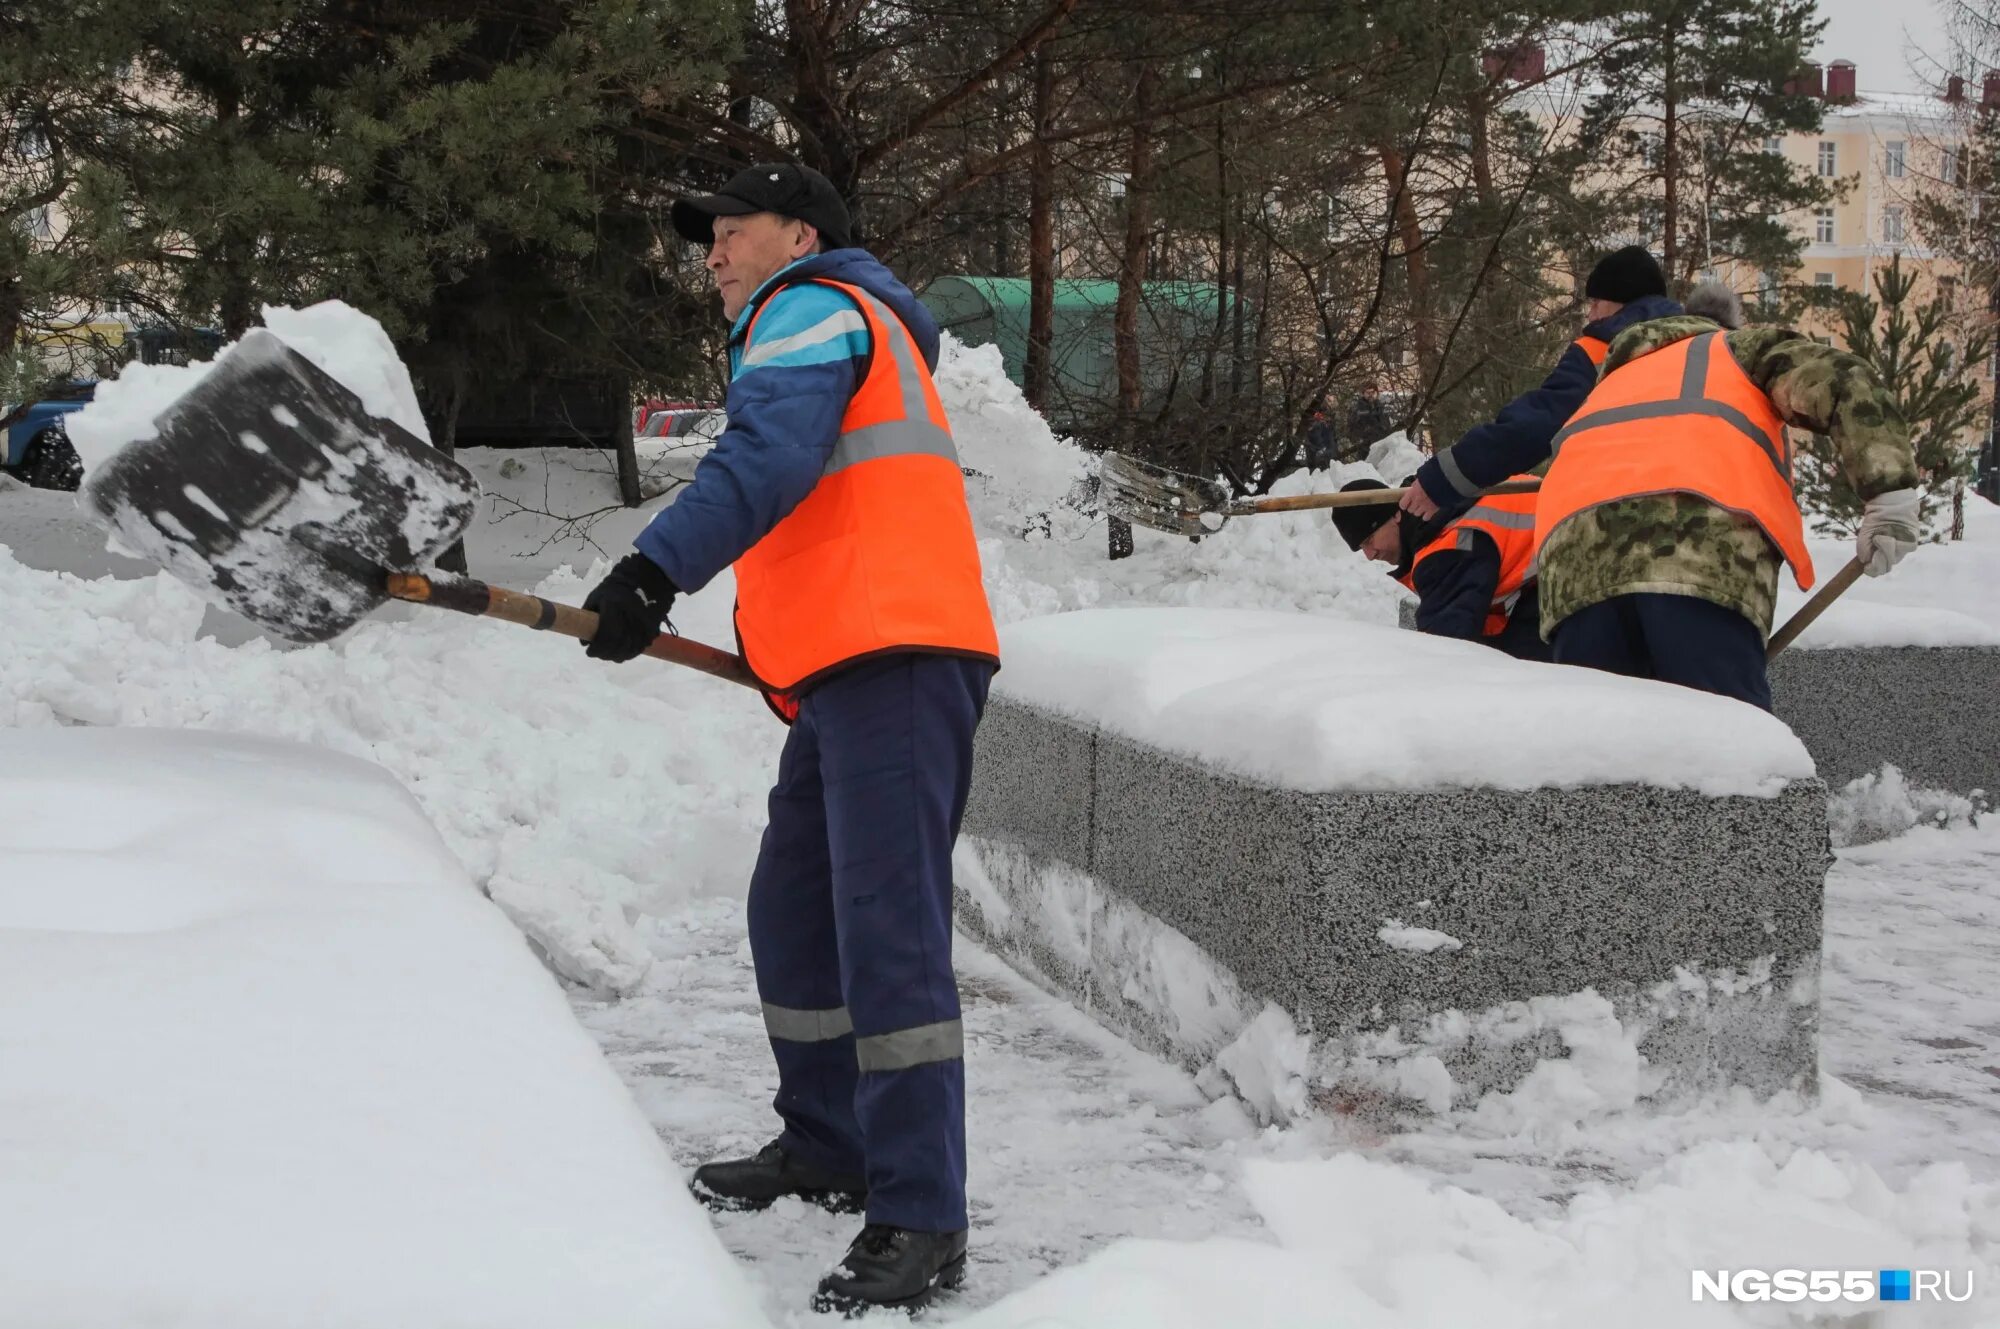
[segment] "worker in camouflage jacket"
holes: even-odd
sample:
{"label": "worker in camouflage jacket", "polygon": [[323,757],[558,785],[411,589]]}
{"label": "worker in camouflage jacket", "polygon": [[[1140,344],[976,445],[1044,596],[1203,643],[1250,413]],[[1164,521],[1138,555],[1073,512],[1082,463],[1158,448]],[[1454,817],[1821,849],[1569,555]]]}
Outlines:
{"label": "worker in camouflage jacket", "polygon": [[1866,362],[1786,328],[1741,328],[1741,306],[1726,288],[1706,282],[1689,297],[1687,314],[1645,321],[1623,330],[1610,344],[1597,387],[1555,439],[1554,456],[1538,503],[1536,539],[1543,629],[1555,660],[1691,686],[1770,708],[1764,646],[1772,627],[1780,568],[1788,563],[1802,586],[1811,587],[1814,574],[1790,480],[1792,459],[1785,425],[1829,436],[1838,466],[1865,505],[1855,552],[1868,575],[1883,575],[1919,543],[1917,472],[1907,426],[1886,387]]}

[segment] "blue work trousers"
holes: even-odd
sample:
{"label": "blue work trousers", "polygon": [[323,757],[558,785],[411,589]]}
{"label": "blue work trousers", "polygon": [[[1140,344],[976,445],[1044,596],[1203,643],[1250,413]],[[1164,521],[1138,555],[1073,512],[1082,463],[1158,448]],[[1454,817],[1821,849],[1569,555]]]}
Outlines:
{"label": "blue work trousers", "polygon": [[1764,637],[1758,626],[1736,611],[1695,596],[1659,593],[1639,593],[1612,597],[1578,611],[1557,624],[1550,640],[1554,661],[1677,684],[1748,702],[1768,711],[1771,707]]}
{"label": "blue work trousers", "polygon": [[749,935],[760,999],[781,1082],[775,1100],[786,1150],[828,1168],[866,1175],[868,1222],[941,1233],[966,1229],[963,1036],[952,964],[952,854],[970,784],[974,739],[994,665],[943,655],[899,654],[859,664],[832,676],[806,693],[782,754],[748,902]]}

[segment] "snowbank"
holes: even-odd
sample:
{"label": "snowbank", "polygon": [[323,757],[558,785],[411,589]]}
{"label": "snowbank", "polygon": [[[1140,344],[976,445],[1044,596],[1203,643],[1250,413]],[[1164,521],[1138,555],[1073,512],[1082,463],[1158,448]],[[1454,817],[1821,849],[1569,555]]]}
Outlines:
{"label": "snowbank", "polygon": [[1524,1217],[1470,1191],[1359,1155],[1245,1165],[1244,1185],[1275,1239],[1269,1244],[1223,1239],[1200,1244],[1126,1241],[960,1322],[967,1329],[1208,1329],[1221,1324],[1237,1329],[1430,1329],[1434,1326],[1497,1325],[1533,1329],[1615,1324],[1624,1329],[1697,1329],[1718,1324],[1801,1325],[1872,1312],[1876,1303],[1700,1305],[1690,1297],[1692,1270],[1915,1268],[1948,1269],[1962,1294],[1970,1271],[1976,1293],[1963,1304],[1924,1303],[1882,1312],[1931,1328],[1989,1324],[1993,1242],[2000,1237],[2000,1188],[1972,1180],[1961,1165],[1934,1166],[1894,1189],[1865,1164],[1810,1149],[1738,1141],[1702,1145],[1623,1189],[1591,1184],[1546,1217]]}
{"label": "snowbank", "polygon": [[754,1299],[641,1115],[507,922],[480,897],[407,795],[366,763],[291,744],[143,730],[0,731],[0,1043],[6,1049],[0,1088],[0,1249],[6,1250],[0,1323],[37,1329],[134,1324],[212,1329],[312,1326],[744,1326],[760,1322]]}
{"label": "snowbank", "polygon": [[1770,794],[1815,770],[1804,748],[1782,723],[1753,707],[1684,689],[1588,671],[1515,661],[1484,647],[1381,627],[1275,613],[1110,609],[1051,616],[1006,627],[996,690],[1011,698],[1240,775],[1301,791],[1427,789],[1483,786],[1510,790],[1633,783],[1712,794]]}
{"label": "snowbank", "polygon": [[[1964,540],[1923,544],[1885,577],[1859,579],[1816,626],[1801,637],[1800,646],[1990,645],[2000,641],[2000,508],[1976,495],[1967,495]],[[1822,581],[1853,557],[1852,541],[1812,540],[1808,545]],[[1783,621],[1807,599],[1787,578],[1781,578],[1778,620]],[[1966,625],[1967,618],[1984,626],[1984,632]]]}
{"label": "snowbank", "polygon": [[[377,320],[336,299],[303,309],[263,306],[264,325],[290,346],[357,394],[371,414],[397,422],[426,443],[430,440],[409,374]],[[213,360],[183,366],[128,364],[113,378],[99,383],[92,402],[67,419],[68,432],[87,473],[128,443],[156,435],[154,420],[165,408],[199,382],[236,344],[228,343]]]}
{"label": "snowbank", "polygon": [[[771,770],[785,731],[751,694],[693,673],[645,661],[613,667],[586,661],[573,641],[440,611],[412,609],[381,615],[329,645],[278,652],[259,640],[236,650],[197,637],[205,606],[193,591],[168,578],[87,581],[28,570],[0,555],[0,726],[43,728],[64,724],[190,728],[288,738],[334,749],[381,765],[412,791],[472,879],[508,910],[567,977],[602,991],[630,990],[651,962],[628,916],[672,914],[694,894],[740,893],[754,855]],[[675,616],[689,634],[727,642],[727,585]],[[565,570],[535,589],[575,603],[585,585]]]}

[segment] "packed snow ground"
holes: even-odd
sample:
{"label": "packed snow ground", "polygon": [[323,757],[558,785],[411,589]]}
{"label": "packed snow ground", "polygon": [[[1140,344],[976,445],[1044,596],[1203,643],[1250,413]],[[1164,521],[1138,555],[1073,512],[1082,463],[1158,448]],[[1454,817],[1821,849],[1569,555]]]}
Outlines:
{"label": "packed snow ground", "polygon": [[[1843,853],[1829,884],[1823,1097],[1813,1105],[1718,1100],[1666,1116],[1631,1108],[1629,1046],[1614,1029],[1578,1032],[1591,1049],[1561,1092],[1484,1105],[1416,1132],[1373,1137],[1339,1116],[1312,1115],[1266,1129],[964,945],[975,1231],[973,1281],[932,1317],[1011,1325],[1347,1324],[1366,1325],[1801,1324],[1855,1307],[1690,1306],[1691,1267],[1978,1268],[1980,1297],[1964,1306],[1887,1308],[1880,1314],[1920,1326],[1993,1324],[2000,1195],[2000,996],[1991,955],[2000,832],[1967,826],[1962,805],[1914,794],[1886,778],[1839,801],[1849,838],[1890,837]],[[682,1166],[768,1138],[771,1071],[751,984],[739,906],[782,731],[753,696],[649,661],[611,668],[585,662],[574,643],[428,610],[386,612],[334,645],[293,651],[199,639],[203,604],[168,580],[87,581],[31,569],[0,553],[0,724],[184,727],[299,739],[378,762],[414,794],[468,873],[580,984],[574,1004]],[[1074,608],[1131,605],[1278,609],[1390,624],[1402,592],[1345,548],[1322,514],[1245,519],[1197,545],[1141,531],[1134,559],[1106,562],[1103,524],[1061,500],[1085,469],[1000,379],[993,351],[952,351],[939,379],[964,451],[992,600],[1003,623]],[[468,540],[474,573],[575,602],[589,585],[593,558],[620,553],[648,513],[616,510],[603,459],[533,452],[468,456],[497,502]],[[783,1205],[769,1214],[718,1219],[722,1240],[753,1272],[770,1316],[795,1323],[816,1276],[852,1234],[854,1222]],[[728,584],[685,602],[675,620],[688,635],[727,642]],[[1937,551],[1951,587],[1999,584],[1987,547]],[[649,457],[655,487],[667,488],[692,457],[666,447]],[[1297,479],[1294,489],[1338,484],[1345,473]]]}

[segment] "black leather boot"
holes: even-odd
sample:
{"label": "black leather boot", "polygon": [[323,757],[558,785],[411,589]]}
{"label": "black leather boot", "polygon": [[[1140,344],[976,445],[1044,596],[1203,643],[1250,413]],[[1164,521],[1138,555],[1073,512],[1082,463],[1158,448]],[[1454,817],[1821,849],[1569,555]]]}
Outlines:
{"label": "black leather boot", "polygon": [[814,1312],[836,1312],[851,1316],[874,1309],[917,1310],[928,1304],[939,1290],[960,1287],[965,1277],[967,1234],[964,1230],[948,1233],[921,1232],[880,1224],[868,1224],[839,1263],[820,1282],[811,1304]]}
{"label": "black leather boot", "polygon": [[760,1211],[784,1196],[795,1196],[837,1213],[858,1213],[866,1206],[866,1179],[861,1175],[832,1172],[793,1156],[774,1140],[752,1157],[711,1162],[696,1168],[690,1181],[690,1190],[702,1203],[715,1210]]}

